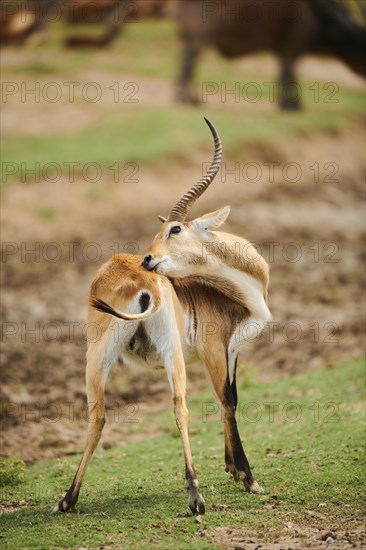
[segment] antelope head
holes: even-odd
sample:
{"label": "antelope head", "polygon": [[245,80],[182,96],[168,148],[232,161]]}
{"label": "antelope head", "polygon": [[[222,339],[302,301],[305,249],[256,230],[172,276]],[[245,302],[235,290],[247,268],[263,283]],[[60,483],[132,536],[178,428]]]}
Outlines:
{"label": "antelope head", "polygon": [[230,211],[230,207],[226,206],[220,209],[190,221],[186,221],[189,210],[197,200],[211,184],[220,167],[222,155],[222,145],[218,133],[211,123],[205,118],[213,136],[215,147],[213,160],[207,174],[200,180],[175,204],[167,218],[159,216],[162,225],[160,231],[155,237],[152,244],[143,260],[142,265],[149,270],[153,270],[162,275],[167,275],[171,277],[185,277],[195,273],[195,266],[204,264],[206,256],[204,252],[207,243],[215,240],[215,235],[212,231],[216,229],[224,223]]}

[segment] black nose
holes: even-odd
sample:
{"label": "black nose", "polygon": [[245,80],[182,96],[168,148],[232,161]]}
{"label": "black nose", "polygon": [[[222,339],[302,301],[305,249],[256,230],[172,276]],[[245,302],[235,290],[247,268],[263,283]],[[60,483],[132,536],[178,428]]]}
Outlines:
{"label": "black nose", "polygon": [[145,268],[147,268],[152,258],[152,256],[150,255],[146,255],[143,260],[142,262],[142,266]]}

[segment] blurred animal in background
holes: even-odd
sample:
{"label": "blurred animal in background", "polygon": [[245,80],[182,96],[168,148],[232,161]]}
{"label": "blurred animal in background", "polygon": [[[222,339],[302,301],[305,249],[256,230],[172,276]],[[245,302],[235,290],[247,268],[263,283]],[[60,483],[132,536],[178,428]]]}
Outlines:
{"label": "blurred animal in background", "polygon": [[1,0],[0,7],[0,45],[21,45],[25,43],[29,37],[41,31],[43,27],[43,23],[37,15],[36,6],[31,0],[24,2],[17,1],[11,2],[7,0]]}
{"label": "blurred animal in background", "polygon": [[279,100],[281,108],[289,110],[300,109],[294,67],[297,60],[305,54],[331,55],[347,64],[354,71],[364,77],[366,71],[365,54],[366,39],[365,28],[361,21],[365,22],[366,10],[364,0],[297,0],[293,2],[286,0],[224,0],[181,0],[178,13],[179,28],[183,44],[183,49],[180,76],[178,86],[178,101],[195,104],[199,102],[198,94],[192,89],[192,79],[199,55],[206,47],[213,46],[225,57],[232,58],[265,50],[273,52],[280,59],[280,85]]}
{"label": "blurred animal in background", "polygon": [[245,343],[260,334],[270,317],[266,302],[269,277],[268,265],[252,244],[240,237],[216,230],[225,222],[230,210],[228,206],[190,221],[186,220],[190,208],[209,186],[220,168],[222,153],[221,141],[214,127],[206,120],[214,137],[215,151],[213,160],[207,174],[188,191],[173,207],[167,219],[160,217],[163,223],[146,256],[117,254],[101,267],[91,286],[87,326],[100,328],[98,339],[88,339],[86,378],[89,419],[87,438],[83,456],[73,481],[67,493],[55,507],[54,512],[65,512],[75,507],[82,481],[91,457],[100,439],[105,420],[104,386],[110,369],[120,356],[124,364],[131,366],[136,365],[152,369],[165,368],[172,392],[176,424],[180,432],[185,462],[186,487],[189,493],[189,507],[193,513],[205,513],[205,502],[201,494],[192,459],[188,434],[188,412],[185,399],[186,385],[185,362],[201,359],[205,364],[221,404],[224,422],[226,471],[230,472],[236,481],[241,480],[248,492],[260,494],[264,492],[254,478],[242,445],[235,416],[237,405],[236,371],[238,354]]}
{"label": "blurred animal in background", "polygon": [[69,37],[65,44],[69,47],[88,47],[93,46],[100,47],[108,45],[122,32],[124,23],[150,17],[163,17],[169,0],[99,0],[98,6],[89,0],[74,0],[74,5],[71,13],[72,19],[68,22],[73,23],[82,23],[88,22],[85,15],[88,11],[95,12],[94,19],[90,17],[89,21],[98,21],[98,18],[103,19],[107,29],[104,35],[98,37],[88,36],[80,34]]}
{"label": "blurred animal in background", "polygon": [[200,54],[207,47],[214,47],[227,58],[233,58],[266,50],[275,54],[280,59],[279,102],[282,109],[295,110],[300,108],[298,85],[295,74],[295,63],[304,54],[331,55],[342,61],[358,74],[365,76],[366,68],[364,57],[366,42],[366,0],[130,0],[0,0],[1,11],[0,26],[0,45],[21,45],[36,35],[41,41],[54,22],[62,20],[68,25],[102,26],[103,31],[100,35],[95,32],[79,32],[64,39],[65,45],[71,48],[108,46],[120,35],[126,22],[152,17],[176,16],[183,47],[177,94],[177,100],[186,103],[197,104],[200,100],[192,85],[195,68]]}
{"label": "blurred animal in background", "polygon": [[168,9],[169,0],[52,0],[1,0],[1,45],[20,45],[25,43],[30,37],[45,31],[50,28],[50,24],[61,20],[68,25],[102,25],[105,30],[101,35],[80,33],[65,38],[65,45],[72,48],[83,47],[102,47],[111,44],[122,32],[124,23],[148,17],[163,17]]}

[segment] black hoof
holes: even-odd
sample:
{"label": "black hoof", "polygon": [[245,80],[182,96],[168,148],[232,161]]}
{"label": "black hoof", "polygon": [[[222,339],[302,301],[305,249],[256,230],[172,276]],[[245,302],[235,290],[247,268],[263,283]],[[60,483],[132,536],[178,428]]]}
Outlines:
{"label": "black hoof", "polygon": [[186,104],[194,106],[198,106],[201,102],[196,94],[184,91],[179,91],[176,95],[176,101],[179,103]]}
{"label": "black hoof", "polygon": [[63,513],[71,511],[75,511],[75,506],[78,499],[79,490],[75,490],[75,486],[72,486],[62,499],[58,503],[53,509],[51,513]]}
{"label": "black hoof", "polygon": [[75,504],[72,504],[68,502],[64,499],[62,499],[53,509],[51,513],[53,514],[58,513],[72,512],[75,511]]}
{"label": "black hoof", "polygon": [[205,502],[202,496],[203,495],[197,494],[194,498],[190,498],[189,505],[190,511],[191,509],[192,514],[197,514],[197,513],[201,515],[205,514]]}
{"label": "black hoof", "polygon": [[256,482],[258,481],[253,480],[251,484],[246,484],[244,481],[245,488],[247,492],[254,494],[260,495],[265,494],[265,490]]}
{"label": "black hoof", "polygon": [[280,108],[285,111],[292,112],[300,111],[302,108],[301,104],[299,102],[295,101],[294,102],[288,101],[286,102],[284,101],[280,103]]}

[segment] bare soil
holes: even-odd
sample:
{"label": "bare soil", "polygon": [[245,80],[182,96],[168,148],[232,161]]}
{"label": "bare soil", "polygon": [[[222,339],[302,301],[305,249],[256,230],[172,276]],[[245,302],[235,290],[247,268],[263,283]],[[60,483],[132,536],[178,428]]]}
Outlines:
{"label": "bare soil", "polygon": [[[287,523],[286,528],[288,531],[288,535],[280,537],[270,542],[259,540],[256,533],[251,533],[244,529],[233,529],[222,527],[216,529],[210,537],[217,545],[228,550],[298,550],[306,548],[314,549],[331,548],[341,549],[362,548],[366,547],[365,534],[363,530],[341,528],[330,531],[320,527],[318,528],[301,527],[292,523]],[[203,529],[200,536],[205,537],[206,533]]]}
{"label": "bare soil", "polygon": [[[55,457],[82,450],[85,428],[85,387],[84,376],[86,344],[84,334],[88,289],[98,267],[115,251],[145,252],[158,228],[157,215],[166,213],[180,194],[200,177],[202,159],[209,158],[211,151],[194,151],[189,162],[167,161],[166,167],[140,166],[137,183],[117,184],[107,178],[92,188],[82,179],[71,183],[65,179],[54,185],[39,183],[10,185],[3,193],[2,207],[3,273],[2,317],[5,324],[1,357],[2,367],[2,414],[1,453],[5,456],[17,454],[30,463],[37,459]],[[242,356],[242,377],[248,364],[255,367],[258,380],[274,380],[280,376],[326,367],[330,364],[361,355],[364,350],[364,313],[362,304],[364,252],[364,189],[365,161],[363,120],[356,116],[349,127],[338,132],[302,133],[272,145],[261,145],[243,142],[239,171],[248,170],[249,178],[254,178],[248,163],[256,163],[262,173],[258,181],[239,179],[223,170],[234,170],[236,161],[226,157],[222,173],[196,209],[196,214],[228,204],[232,204],[232,212],[225,229],[243,236],[256,243],[271,266],[270,306],[274,322],[260,339],[249,344]],[[164,373],[130,372],[119,364],[111,374],[106,388],[109,417],[101,443],[107,448],[136,437],[143,437],[159,430],[159,424],[151,421],[151,415],[170,406],[169,389]],[[60,106],[57,117],[50,117],[36,105],[10,105],[5,110],[4,128],[12,131],[26,115],[40,133],[54,123],[56,132],[61,131],[66,118],[78,130],[91,122],[92,109],[86,113],[78,106]],[[149,82],[145,79],[141,88],[152,103],[173,98],[173,90],[165,84],[159,97],[160,82]],[[202,365],[189,366],[189,395],[207,386],[207,382]],[[311,64],[313,74],[320,75],[322,64]],[[130,422],[131,402],[138,422]],[[118,422],[113,420],[116,408],[122,412]],[[277,163],[270,178],[268,163]],[[295,182],[295,170],[299,170],[299,179]],[[307,72],[306,63],[299,70]],[[52,215],[46,214],[51,204]]]}

